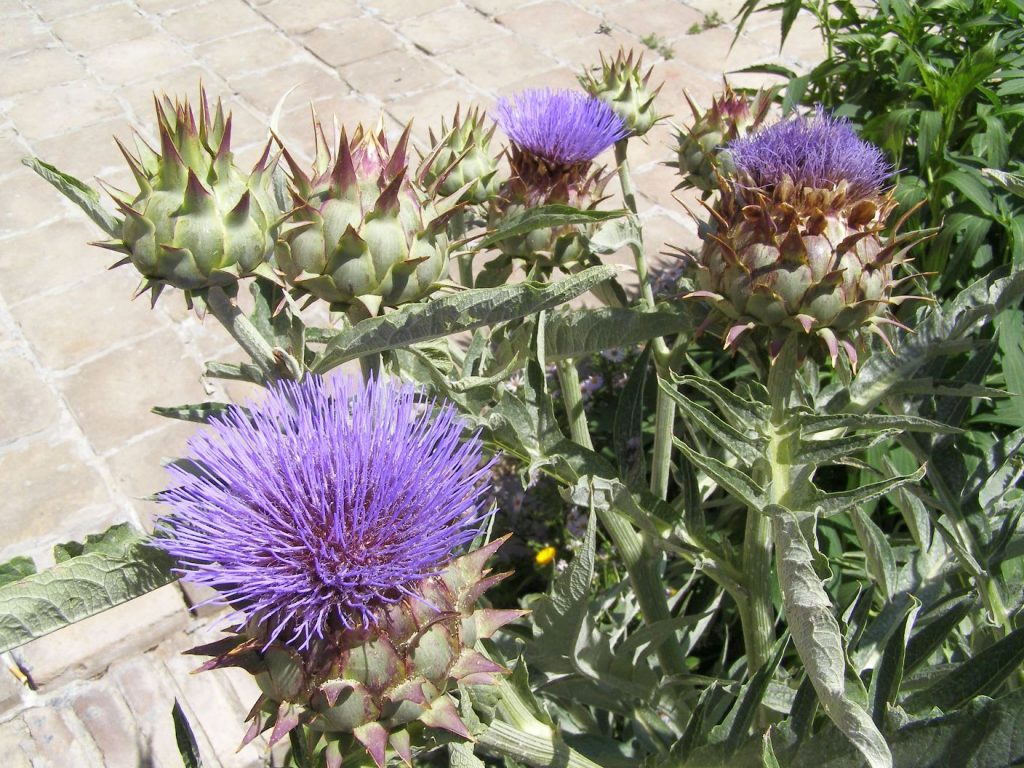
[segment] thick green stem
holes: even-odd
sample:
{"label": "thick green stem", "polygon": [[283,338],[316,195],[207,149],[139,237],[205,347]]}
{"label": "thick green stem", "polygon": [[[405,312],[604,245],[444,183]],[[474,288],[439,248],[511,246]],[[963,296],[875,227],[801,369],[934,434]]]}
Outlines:
{"label": "thick green stem", "polygon": [[494,721],[481,733],[475,735],[477,745],[485,751],[500,757],[508,757],[519,763],[540,768],[602,768],[602,766],[572,749],[553,734],[545,735],[534,732],[524,732],[502,721]]}
{"label": "thick green stem", "polygon": [[[624,515],[612,508],[602,507],[598,511],[599,517],[625,567],[645,621],[649,624],[671,618],[665,590],[656,566],[659,559]],[[573,442],[592,450],[593,446],[587,426],[580,393],[578,373],[572,361],[562,361],[556,365]],[[668,675],[686,672],[685,658],[679,646],[669,639],[656,650],[659,660]]]}
{"label": "thick green stem", "polygon": [[206,302],[210,312],[223,326],[249,356],[269,382],[281,379],[296,379],[301,377],[301,371],[297,362],[283,350],[277,350],[269,343],[230,297],[219,286],[213,286],[207,290]]}
{"label": "thick green stem", "polygon": [[655,435],[652,458],[651,482],[650,486],[652,493],[662,500],[667,499],[669,483],[672,451],[674,443],[674,430],[676,410],[675,401],[659,386],[657,396],[655,426]]}
{"label": "thick green stem", "polygon": [[[775,613],[771,597],[772,533],[771,520],[762,509],[748,508],[743,549],[743,566],[747,587],[747,605],[740,609],[749,672],[753,673],[768,661],[775,638]],[[790,459],[787,453],[788,436],[782,431],[796,376],[797,342],[791,338],[773,363],[768,376],[769,401],[771,410],[768,426],[767,470],[762,470],[760,479],[767,488],[769,504],[785,507],[789,500],[792,482]]]}
{"label": "thick green stem", "polygon": [[[655,442],[652,460],[651,491],[661,499],[667,498],[673,442],[675,404],[670,398],[659,390],[657,401]],[[638,226],[637,231],[638,242],[630,245],[638,275],[640,296],[645,307],[650,310],[655,309],[655,299],[650,281],[645,249],[642,243],[642,232]],[[627,154],[628,139],[623,139],[615,143],[615,154],[617,170],[624,201],[628,209],[636,216],[638,210],[630,172]],[[668,364],[669,350],[663,338],[658,337],[653,340],[653,351],[659,371]]]}
{"label": "thick green stem", "polygon": [[556,368],[570,429],[570,435],[573,441],[586,448],[593,449],[593,445],[581,396],[579,375],[575,363],[571,360],[563,360],[556,363]]}

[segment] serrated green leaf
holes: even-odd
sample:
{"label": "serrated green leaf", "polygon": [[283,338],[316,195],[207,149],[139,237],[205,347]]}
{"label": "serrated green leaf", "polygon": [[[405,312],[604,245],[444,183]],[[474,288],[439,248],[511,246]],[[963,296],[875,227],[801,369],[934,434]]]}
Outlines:
{"label": "serrated green leaf", "polygon": [[968,594],[947,602],[924,617],[928,622],[914,633],[907,644],[904,666],[906,673],[913,672],[931,656],[945,641],[956,628],[971,612],[979,604],[976,596]]}
{"label": "serrated green leaf", "polygon": [[0,564],[0,587],[36,573],[36,568],[32,559],[24,556],[18,556]]}
{"label": "serrated green leaf", "polygon": [[[993,168],[983,168],[980,172],[985,177],[996,182],[1002,187],[1008,191],[1020,197],[1024,197],[1024,177]],[[1024,87],[1024,77],[1017,81]]]}
{"label": "serrated green leaf", "polygon": [[151,412],[159,416],[191,422],[208,424],[213,417],[225,414],[233,408],[238,408],[230,404],[215,402],[205,402],[201,403],[167,407],[163,406],[155,406],[151,408]]}
{"label": "serrated green leaf", "polygon": [[620,475],[628,487],[635,490],[643,489],[647,473],[642,431],[644,398],[652,348],[648,346],[638,358],[632,369],[619,397],[612,429],[612,440]]}
{"label": "serrated green leaf", "polygon": [[909,710],[928,710],[935,706],[942,711],[957,709],[977,696],[994,696],[1003,682],[1024,663],[1024,628],[1019,628],[962,664],[931,686],[910,696],[903,706]]}
{"label": "serrated green leaf", "polygon": [[921,602],[915,599],[910,604],[906,614],[889,639],[879,662],[872,675],[869,691],[869,699],[871,703],[871,714],[874,721],[880,728],[884,727],[888,707],[896,703],[903,677],[907,646],[917,614],[921,606]]}
{"label": "serrated green leaf", "polygon": [[809,464],[817,466],[834,462],[840,459],[861,453],[874,446],[885,442],[902,433],[901,429],[883,429],[873,433],[849,435],[837,438],[813,440],[799,439],[790,463],[795,464]]}
{"label": "serrated green leaf", "polygon": [[724,743],[727,755],[735,753],[747,738],[761,702],[789,644],[789,637],[777,641],[774,651],[768,661],[757,670],[746,685],[744,685],[735,705],[721,726],[725,733]]}
{"label": "serrated green leaf", "polygon": [[691,317],[687,314],[662,310],[650,312],[637,307],[605,307],[593,309],[579,309],[557,313],[547,327],[545,336],[546,356],[549,361],[580,357],[618,347],[628,347],[644,343],[653,338],[691,331],[695,326]]}
{"label": "serrated green leaf", "polygon": [[122,224],[102,206],[98,193],[86,184],[35,157],[23,158],[23,163],[34,171],[80,208],[106,233],[115,239],[121,239]]}
{"label": "serrated green leaf", "polygon": [[675,444],[687,459],[729,493],[746,506],[755,510],[762,510],[766,507],[768,500],[764,490],[753,481],[747,474],[716,459],[704,456],[692,449],[679,439],[674,439]]}
{"label": "serrated green leaf", "polygon": [[389,314],[364,320],[332,337],[310,367],[313,373],[322,374],[347,361],[370,354],[402,347],[452,334],[527,316],[555,307],[584,293],[596,285],[614,276],[615,268],[608,266],[593,267],[554,283],[522,283],[486,289],[475,289],[423,303],[409,304]]}
{"label": "serrated green leaf", "polygon": [[896,560],[886,535],[858,506],[850,510],[850,516],[859,541],[864,551],[870,575],[878,582],[887,598],[892,598],[896,590],[897,574]]}
{"label": "serrated green leaf", "polygon": [[700,404],[687,398],[672,385],[659,377],[658,386],[674,401],[684,417],[697,426],[716,442],[751,468],[764,458],[768,442],[761,436],[747,434],[735,428],[717,416],[714,412]]}
{"label": "serrated green leaf", "polygon": [[678,386],[688,386],[696,389],[714,401],[735,426],[754,426],[767,422],[770,416],[770,409],[766,404],[745,398],[731,391],[719,383],[709,378],[697,376],[677,376],[673,373],[672,380]]}
{"label": "serrated green leaf", "polygon": [[[987,322],[1006,307],[1016,307],[1024,296],[1024,270],[1008,273],[1007,269],[998,269],[967,287],[951,302],[932,307],[918,323],[914,334],[902,336],[894,355],[873,355],[865,364],[851,385],[849,403],[853,408],[843,410],[872,411],[883,398],[902,383],[912,380],[916,372],[929,361],[950,354],[960,354],[971,347],[969,337],[977,327]],[[844,404],[840,399],[834,404],[841,408]]]}
{"label": "serrated green leaf", "polygon": [[809,505],[816,514],[827,517],[846,511],[860,504],[875,500],[896,489],[908,484],[918,482],[924,476],[926,469],[922,467],[912,474],[893,477],[876,483],[861,486],[852,490],[832,493],[820,493],[815,496]]}
{"label": "serrated green leaf", "polygon": [[492,230],[483,238],[473,244],[473,249],[482,249],[491,247],[504,240],[526,234],[539,229],[604,222],[629,215],[629,211],[625,210],[602,211],[596,210],[580,210],[567,205],[553,204],[528,209],[502,222],[497,228]]}
{"label": "serrated green leaf", "polygon": [[0,588],[0,652],[6,651],[172,582],[178,577],[171,572],[172,561],[166,554],[148,545],[148,538],[137,532],[112,534],[101,546],[58,564],[51,568]]}
{"label": "serrated green leaf", "polygon": [[176,698],[172,710],[172,716],[175,734],[175,738],[179,754],[185,768],[203,768],[203,763],[194,734],[185,714]]}
{"label": "serrated green leaf", "polygon": [[784,607],[794,644],[817,693],[820,704],[831,720],[860,752],[871,768],[892,768],[893,760],[887,744],[868,713],[847,695],[845,678],[846,658],[839,626],[833,614],[831,603],[813,566],[813,557],[795,516],[785,512],[772,519],[773,538],[777,555],[777,569]]}
{"label": "serrated green leaf", "polygon": [[592,512],[589,517],[583,541],[565,570],[552,584],[550,593],[539,598],[533,608],[534,641],[527,648],[527,657],[550,671],[561,668],[572,672],[579,638],[585,625],[590,587],[594,573],[597,521],[597,516]]}
{"label": "serrated green leaf", "polygon": [[913,415],[862,414],[829,414],[801,413],[791,419],[790,424],[800,428],[802,433],[806,434],[842,428],[867,429],[892,429],[919,432],[959,433],[963,430],[933,420]]}

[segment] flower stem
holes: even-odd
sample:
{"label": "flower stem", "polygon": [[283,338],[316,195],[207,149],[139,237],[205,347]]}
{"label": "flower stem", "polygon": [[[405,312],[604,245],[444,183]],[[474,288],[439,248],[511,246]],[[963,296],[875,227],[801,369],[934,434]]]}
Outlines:
{"label": "flower stem", "polygon": [[[602,506],[597,508],[599,517],[625,567],[645,621],[649,624],[671,618],[665,590],[656,566],[659,560],[653,549],[646,545],[641,535],[635,530],[626,517],[613,508]],[[585,448],[594,449],[583,408],[577,369],[571,361],[561,361],[557,365],[562,397],[569,422],[572,440]],[[686,672],[685,658],[679,646],[669,638],[656,650],[659,660],[668,675]]]}
{"label": "flower stem", "polygon": [[552,732],[548,736],[535,732],[525,732],[509,724],[499,721],[494,721],[481,733],[475,735],[477,745],[484,750],[497,756],[508,757],[520,763],[538,768],[547,768],[554,766],[561,768],[602,768],[600,765],[572,749]]}
{"label": "flower stem", "polygon": [[268,382],[284,379],[297,379],[301,377],[301,371],[297,362],[283,350],[272,347],[269,343],[230,297],[218,285],[208,288],[206,302],[210,312],[223,326],[248,355],[265,376]]}
{"label": "flower stem", "polygon": [[[743,547],[743,569],[747,582],[747,604],[741,614],[748,669],[752,674],[768,661],[775,638],[775,615],[771,595],[772,546],[772,522],[762,509],[748,508]],[[769,370],[768,385],[770,412],[768,425],[767,470],[760,479],[767,485],[769,504],[784,506],[789,502],[792,480],[788,448],[788,437],[783,431],[788,406],[796,379],[797,341],[794,335],[788,340]]]}
{"label": "flower stem", "polygon": [[570,429],[570,434],[573,441],[586,448],[594,449],[580,392],[580,383],[578,371],[575,364],[572,360],[563,360],[556,363],[556,368]]}
{"label": "flower stem", "polygon": [[[673,440],[675,413],[675,405],[669,396],[659,390],[656,408],[656,426],[654,452],[652,458],[651,491],[663,500],[667,498]],[[636,216],[638,212],[627,155],[628,139],[620,139],[614,147],[617,170],[624,201],[628,209]],[[645,250],[642,243],[642,230],[637,226],[637,242],[630,245],[637,271],[641,299],[648,310],[656,308],[653,289],[650,283]],[[669,349],[663,338],[659,337],[653,340],[654,357],[659,370],[668,365]]]}

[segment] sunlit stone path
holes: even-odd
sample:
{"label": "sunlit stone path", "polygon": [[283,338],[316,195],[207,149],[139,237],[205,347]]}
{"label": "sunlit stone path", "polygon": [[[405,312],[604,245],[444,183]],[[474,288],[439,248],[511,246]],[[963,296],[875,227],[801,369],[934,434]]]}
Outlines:
{"label": "sunlit stone path", "polygon": [[[293,85],[279,123],[284,139],[305,146],[310,135],[309,105],[347,125],[384,118],[390,132],[414,116],[420,138],[460,103],[490,107],[497,97],[529,86],[574,87],[576,73],[621,46],[644,50],[663,88],[660,109],[686,119],[682,89],[705,105],[721,83],[721,73],[768,61],[803,67],[818,58],[817,37],[808,19],[800,18],[783,52],[778,50],[778,17],[760,13],[730,49],[735,29],[729,23],[699,31],[709,11],[730,19],[740,0],[209,0],[0,0],[0,412],[0,561],[23,553],[48,566],[53,544],[98,532],[118,521],[150,525],[155,506],[144,498],[163,487],[161,459],[180,454],[192,428],[151,415],[149,407],[247,394],[202,378],[203,360],[236,356],[226,333],[187,314],[179,297],[169,296],[152,311],[145,300],[130,301],[137,280],[130,270],[106,271],[111,255],[85,244],[101,233],[19,161],[32,153],[82,178],[130,188],[132,182],[110,136],[128,137],[133,127],[151,135],[153,89],[193,96],[200,80],[235,113],[235,143],[246,162],[255,160],[276,102]],[[266,748],[259,742],[235,753],[255,684],[243,674],[188,675],[194,662],[178,652],[213,635],[208,613],[189,611],[197,596],[171,586],[6,654],[0,673],[0,760],[3,766],[180,766],[169,717],[176,696],[194,723],[207,766],[259,766]],[[649,248],[695,243],[695,227],[673,196],[672,130],[665,124],[632,151]],[[744,74],[734,82],[757,86],[764,78]]]}

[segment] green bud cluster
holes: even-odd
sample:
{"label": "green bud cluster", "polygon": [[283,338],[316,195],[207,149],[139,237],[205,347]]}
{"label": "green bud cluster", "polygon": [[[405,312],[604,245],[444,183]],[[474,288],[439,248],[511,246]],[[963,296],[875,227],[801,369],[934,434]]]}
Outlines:
{"label": "green bud cluster", "polygon": [[500,186],[497,158],[490,152],[489,146],[497,126],[493,124],[489,130],[484,129],[484,114],[475,108],[468,111],[464,121],[460,118],[460,108],[457,107],[450,130],[443,119],[439,138],[431,130],[429,134],[431,151],[424,160],[425,166],[424,183],[431,184],[438,183],[438,190],[441,195],[448,196],[460,195],[460,201],[476,204],[483,204],[495,197]]}
{"label": "green bud cluster", "polygon": [[722,157],[720,151],[725,144],[756,131],[766,120],[772,101],[772,91],[760,90],[752,100],[741,94],[737,94],[726,81],[723,94],[714,98],[709,109],[702,111],[684,91],[684,95],[693,114],[693,125],[687,129],[680,129],[677,133],[677,159],[673,164],[684,179],[678,187],[692,186],[708,194],[718,189]]}

